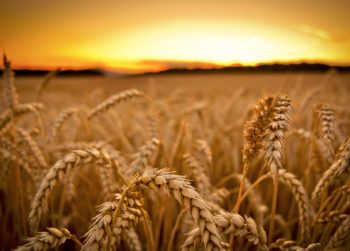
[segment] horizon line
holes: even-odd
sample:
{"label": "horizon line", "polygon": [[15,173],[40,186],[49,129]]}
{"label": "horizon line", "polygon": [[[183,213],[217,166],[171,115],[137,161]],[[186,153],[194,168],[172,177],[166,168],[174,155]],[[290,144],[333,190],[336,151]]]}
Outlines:
{"label": "horizon line", "polygon": [[[200,69],[217,69],[233,67],[244,67],[248,68],[253,67],[257,67],[263,65],[297,65],[303,64],[316,65],[318,64],[327,65],[331,67],[350,67],[350,62],[344,63],[337,62],[333,62],[328,60],[302,60],[282,61],[268,61],[270,62],[244,63],[235,62],[228,64],[221,64],[209,62],[201,61],[192,61],[170,60],[141,60],[138,62],[155,62],[159,64],[158,69],[154,69],[145,67],[143,70],[139,69],[125,67],[115,67],[106,65],[96,64],[77,66],[62,65],[52,66],[48,66],[42,65],[38,66],[26,65],[17,65],[10,67],[16,71],[22,70],[35,71],[50,71],[60,69],[61,71],[72,70],[70,71],[93,70],[100,70],[112,72],[117,73],[127,73],[134,74],[152,72],[158,72],[170,70],[175,69],[183,69],[187,70]],[[178,64],[173,66],[170,64]],[[2,71],[3,67],[0,68]]]}

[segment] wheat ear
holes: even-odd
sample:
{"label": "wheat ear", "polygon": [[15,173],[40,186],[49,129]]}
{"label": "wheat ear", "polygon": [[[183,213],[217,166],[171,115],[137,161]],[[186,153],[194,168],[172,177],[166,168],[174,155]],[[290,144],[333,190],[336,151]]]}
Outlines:
{"label": "wheat ear", "polygon": [[212,155],[213,157],[212,151],[207,141],[202,139],[198,139],[197,141],[196,139],[195,151],[194,155],[199,159],[201,160],[204,159],[205,164],[209,169],[212,165],[213,159]]}
{"label": "wheat ear", "polygon": [[197,159],[193,156],[189,154],[185,154],[183,157],[185,161],[185,162],[190,169],[192,179],[194,180],[199,192],[203,197],[207,197],[208,196],[212,193],[212,189],[210,181],[205,169]]}
{"label": "wheat ear", "polygon": [[64,110],[55,118],[55,119],[52,126],[50,135],[49,142],[52,142],[55,138],[57,134],[60,129],[68,119],[74,115],[77,111],[77,109],[75,108],[69,108]]}
{"label": "wheat ear", "polygon": [[[219,231],[223,234],[228,235],[232,233],[237,236],[242,236],[255,245],[258,245],[260,250],[268,250],[266,243],[267,240],[265,231],[262,227],[258,227],[254,220],[247,216],[242,217],[241,215],[227,212],[220,210],[219,214],[215,215],[214,219]],[[188,233],[188,236],[181,248],[182,251],[190,250],[200,244],[200,232],[198,228],[195,228]]]}
{"label": "wheat ear", "polygon": [[286,96],[281,97],[277,97],[274,105],[270,123],[266,132],[266,136],[264,148],[265,152],[265,160],[268,167],[272,175],[273,183],[273,194],[271,210],[271,216],[269,234],[269,239],[273,238],[274,224],[274,217],[276,213],[276,208],[278,193],[278,170],[283,169],[283,163],[285,135],[286,131],[289,129],[291,110],[290,99]]}
{"label": "wheat ear", "polygon": [[135,251],[142,251],[142,246],[141,241],[137,233],[134,228],[132,228],[128,231],[125,231],[125,232],[122,237],[124,243],[128,249],[128,250]]}
{"label": "wheat ear", "polygon": [[40,103],[30,103],[26,104],[18,104],[14,110],[13,111],[9,110],[6,110],[0,117],[0,135],[4,134],[7,130],[8,132],[9,127],[16,117],[32,112],[36,113],[37,111],[38,110],[43,108],[43,105]]}
{"label": "wheat ear", "polygon": [[42,181],[40,186],[31,205],[31,210],[29,216],[29,223],[32,229],[34,230],[38,228],[42,215],[46,211],[47,203],[48,198],[50,193],[57,182],[62,180],[67,172],[79,164],[96,164],[101,165],[104,167],[112,167],[113,163],[107,152],[100,149],[92,148],[81,150],[75,150],[68,154],[62,159],[56,162],[51,168],[45,177]]}
{"label": "wheat ear", "polygon": [[40,84],[37,88],[36,90],[36,94],[38,98],[40,98],[43,92],[50,82],[53,79],[59,74],[60,70],[60,68],[58,68],[54,70],[49,72],[48,73],[45,77],[45,78]]}
{"label": "wheat ear", "polygon": [[302,247],[298,245],[296,241],[290,240],[288,240],[284,238],[280,238],[270,245],[270,250],[278,249],[282,251],[319,251],[321,246],[319,243],[314,243],[310,244],[305,248]]}
{"label": "wheat ear", "polygon": [[188,209],[195,223],[199,227],[203,243],[207,250],[220,250],[222,240],[219,234],[212,215],[207,205],[198,192],[191,186],[189,181],[182,176],[173,173],[163,169],[160,170],[156,169],[150,169],[142,174],[136,181],[136,186],[145,186],[156,191],[162,190],[171,191],[177,201],[184,207]]}
{"label": "wheat ear", "polygon": [[266,247],[267,239],[266,233],[263,228],[258,226],[254,220],[251,217],[245,216],[244,217],[238,214],[221,211],[220,214],[215,216],[215,221],[221,232],[225,234],[229,234],[233,233],[237,236],[242,236],[252,243],[259,246],[259,248],[263,250],[267,250],[267,245]]}
{"label": "wheat ear", "polygon": [[17,132],[22,140],[27,146],[30,150],[37,162],[41,168],[45,168],[47,167],[47,163],[45,158],[41,150],[36,142],[32,137],[29,132],[28,132],[22,128],[17,128]]}
{"label": "wheat ear", "polygon": [[301,234],[304,241],[310,237],[310,225],[314,216],[314,211],[310,201],[306,192],[301,182],[291,173],[283,169],[279,170],[279,181],[287,186],[293,194],[298,206],[299,216],[299,221],[301,229]]}
{"label": "wheat ear", "polygon": [[136,89],[129,89],[131,90],[126,90],[110,97],[106,100],[97,106],[88,113],[88,119],[91,119],[101,113],[106,111],[112,107],[113,106],[130,99],[136,97],[141,97],[146,95],[142,92]]}
{"label": "wheat ear", "polygon": [[341,176],[349,172],[350,162],[350,139],[349,137],[341,147],[340,147],[335,160],[329,169],[325,171],[325,172],[322,177],[317,184],[312,194],[312,202],[313,202],[315,206],[319,205],[321,199],[321,195],[332,185],[334,184],[337,179],[341,178]]}
{"label": "wheat ear", "polygon": [[322,213],[318,218],[317,223],[323,223],[321,224],[328,223],[338,223],[348,218],[348,215],[341,212],[337,210],[334,210],[326,213]]}
{"label": "wheat ear", "polygon": [[143,171],[147,166],[151,164],[151,158],[156,152],[159,147],[160,142],[157,138],[153,138],[148,141],[147,141],[145,145],[141,146],[137,153],[134,155],[133,160],[130,165],[130,170],[131,174],[139,173]]}
{"label": "wheat ear", "polygon": [[250,162],[257,154],[263,147],[263,139],[268,123],[268,119],[270,118],[273,105],[273,97],[267,97],[259,100],[259,104],[254,107],[254,116],[252,120],[245,123],[243,135],[244,139],[243,156],[243,177],[240,184],[239,190],[235,207],[235,212],[239,212],[245,180],[248,172]]}
{"label": "wheat ear", "polygon": [[15,251],[44,251],[54,249],[59,246],[66,242],[66,240],[70,239],[72,240],[80,246],[81,246],[81,244],[75,236],[70,233],[68,229],[64,228],[57,228],[49,227],[46,231],[40,232],[37,233],[34,237],[30,237],[26,240],[26,244],[23,245],[16,248]]}
{"label": "wheat ear", "polygon": [[348,216],[340,225],[328,243],[325,248],[325,250],[337,250],[344,245],[345,245],[347,239],[349,238],[350,234],[350,216]]}
{"label": "wheat ear", "polygon": [[328,105],[323,105],[321,104],[316,107],[315,114],[316,118],[318,121],[317,126],[318,124],[318,136],[324,140],[330,147],[334,140],[335,135],[334,130],[335,132],[335,114],[334,110],[329,107]]}
{"label": "wheat ear", "polygon": [[[113,201],[104,203],[98,207],[98,214],[93,218],[93,222],[85,236],[85,240],[83,244],[83,250],[106,250],[109,245],[115,249],[118,247],[122,236],[140,221],[142,215],[141,211],[143,203],[141,194],[133,191],[128,191],[123,195],[119,193],[115,194],[115,198]],[[113,216],[119,205],[121,205],[119,214],[114,223],[113,221]]]}
{"label": "wheat ear", "polygon": [[3,57],[4,70],[3,73],[3,92],[4,100],[6,105],[8,109],[14,110],[18,104],[18,97],[14,83],[14,74],[11,69],[11,64],[9,60],[7,58],[5,54]]}

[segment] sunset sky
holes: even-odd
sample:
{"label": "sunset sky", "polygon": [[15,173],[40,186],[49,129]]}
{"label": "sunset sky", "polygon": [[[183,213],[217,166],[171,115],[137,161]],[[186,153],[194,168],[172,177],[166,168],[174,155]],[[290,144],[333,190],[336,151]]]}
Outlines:
{"label": "sunset sky", "polygon": [[224,66],[236,64],[252,65],[261,62],[294,62],[298,61],[323,62],[334,64],[350,64],[350,0],[314,0],[274,1],[248,0],[244,1],[228,0],[178,0],[174,1],[160,0],[114,0],[94,1],[86,0],[58,1],[36,0],[24,1],[14,0],[10,1],[0,0],[0,44],[16,68],[51,68],[60,67],[73,68],[100,67],[120,71],[138,72],[143,71],[154,71],[172,67],[201,67]]}

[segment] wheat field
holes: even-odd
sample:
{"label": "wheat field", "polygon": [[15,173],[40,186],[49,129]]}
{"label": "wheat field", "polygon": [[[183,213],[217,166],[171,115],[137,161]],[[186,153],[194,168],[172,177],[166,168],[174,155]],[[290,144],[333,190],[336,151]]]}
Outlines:
{"label": "wheat field", "polygon": [[233,250],[237,251],[254,250],[347,250],[350,243],[350,137],[350,76],[331,71],[323,74],[267,74],[179,75],[114,78],[100,77],[55,77],[53,72],[45,78],[15,78],[9,61],[5,57],[4,62],[0,124],[0,250],[165,250]]}

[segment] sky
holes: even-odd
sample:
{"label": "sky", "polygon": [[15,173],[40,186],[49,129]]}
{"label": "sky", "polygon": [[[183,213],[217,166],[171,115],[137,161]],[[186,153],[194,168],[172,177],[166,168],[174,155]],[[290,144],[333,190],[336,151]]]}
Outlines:
{"label": "sky", "polygon": [[11,60],[14,68],[36,68],[51,69],[59,67],[64,68],[84,68],[99,67],[119,71],[131,72],[154,71],[177,67],[218,67],[236,64],[253,65],[260,63],[283,62],[319,62],[343,65],[350,64],[350,0],[295,0],[291,1],[259,0],[173,0],[115,0],[93,1],[89,0],[55,1],[33,0],[29,1],[11,0],[0,0],[0,44],[3,50]]}

